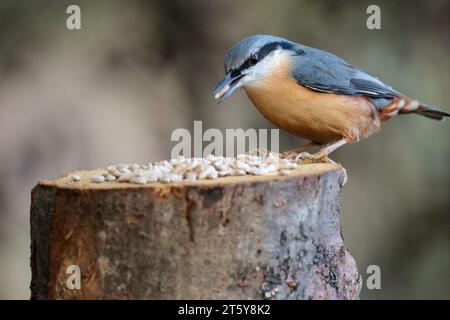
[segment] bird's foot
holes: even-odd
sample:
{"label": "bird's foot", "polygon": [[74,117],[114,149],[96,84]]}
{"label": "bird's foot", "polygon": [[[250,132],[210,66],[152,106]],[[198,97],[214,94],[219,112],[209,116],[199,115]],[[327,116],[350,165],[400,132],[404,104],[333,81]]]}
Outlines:
{"label": "bird's foot", "polygon": [[298,163],[306,164],[309,163],[319,163],[317,162],[324,163],[335,163],[333,160],[329,159],[326,153],[319,151],[313,154],[310,154],[306,152],[302,152],[296,155],[294,162]]}
{"label": "bird's foot", "polygon": [[303,153],[307,154],[306,150],[307,151],[312,148],[318,145],[318,144],[314,142],[310,142],[292,150],[286,151],[282,153],[281,154],[282,157],[288,159],[294,159],[298,154]]}

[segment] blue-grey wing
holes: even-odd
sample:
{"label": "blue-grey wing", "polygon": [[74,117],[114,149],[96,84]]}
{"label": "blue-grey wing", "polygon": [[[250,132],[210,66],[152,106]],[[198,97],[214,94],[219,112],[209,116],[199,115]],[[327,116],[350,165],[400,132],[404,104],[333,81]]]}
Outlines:
{"label": "blue-grey wing", "polygon": [[297,46],[292,55],[293,64],[292,75],[299,84],[317,91],[331,93],[359,96],[366,96],[375,99],[385,100],[402,95],[379,80],[363,71],[347,63],[347,62],[332,54],[321,50],[296,44]]}

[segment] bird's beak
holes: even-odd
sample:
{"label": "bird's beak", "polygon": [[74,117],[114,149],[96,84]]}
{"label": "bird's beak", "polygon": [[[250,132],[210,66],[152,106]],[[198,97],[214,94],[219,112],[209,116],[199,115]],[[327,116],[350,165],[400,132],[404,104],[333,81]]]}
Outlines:
{"label": "bird's beak", "polygon": [[241,81],[240,81],[244,76],[245,75],[240,73],[236,74],[235,72],[231,71],[226,74],[226,75],[223,80],[219,83],[213,91],[214,98],[221,102],[229,96],[237,89],[241,86]]}

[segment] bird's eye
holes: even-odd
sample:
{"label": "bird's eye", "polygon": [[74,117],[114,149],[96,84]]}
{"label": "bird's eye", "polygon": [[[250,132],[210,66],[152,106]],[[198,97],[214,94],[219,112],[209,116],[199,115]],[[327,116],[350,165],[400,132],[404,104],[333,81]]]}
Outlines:
{"label": "bird's eye", "polygon": [[258,61],[258,60],[256,55],[252,55],[248,60],[249,65],[251,66],[255,65]]}

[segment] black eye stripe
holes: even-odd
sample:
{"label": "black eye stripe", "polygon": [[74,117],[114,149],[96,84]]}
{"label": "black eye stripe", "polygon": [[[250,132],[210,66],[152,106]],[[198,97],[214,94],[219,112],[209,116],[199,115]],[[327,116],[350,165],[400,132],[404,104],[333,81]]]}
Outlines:
{"label": "black eye stripe", "polygon": [[241,70],[234,69],[232,70],[231,71],[231,76],[234,77],[238,76],[241,72],[239,71]]}
{"label": "black eye stripe", "polygon": [[290,50],[294,51],[297,55],[301,55],[305,53],[304,51],[298,48],[295,48],[294,45],[286,41],[279,41],[277,42],[272,42],[267,44],[260,48],[260,50],[254,55],[248,58],[238,69],[240,71],[244,70],[252,66],[258,62],[259,61],[263,59],[269,54],[275,50],[279,48],[285,49],[286,50]]}
{"label": "black eye stripe", "polygon": [[267,44],[260,49],[259,52],[260,59],[262,59],[268,55],[268,54],[281,47],[280,44],[280,42],[275,42]]}
{"label": "black eye stripe", "polygon": [[296,48],[293,44],[286,41],[282,41],[278,42],[274,42],[267,44],[260,49],[259,52],[260,59],[262,59],[270,53],[275,50],[279,48],[283,49],[288,50],[294,51],[297,55],[301,55],[305,53],[302,49],[298,48],[299,47]]}
{"label": "black eye stripe", "polygon": [[260,60],[257,55],[253,55],[247,59],[239,68],[240,71],[244,70],[254,65]]}

